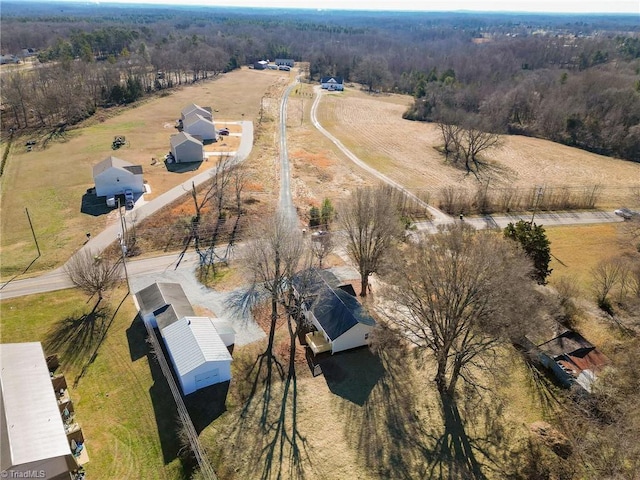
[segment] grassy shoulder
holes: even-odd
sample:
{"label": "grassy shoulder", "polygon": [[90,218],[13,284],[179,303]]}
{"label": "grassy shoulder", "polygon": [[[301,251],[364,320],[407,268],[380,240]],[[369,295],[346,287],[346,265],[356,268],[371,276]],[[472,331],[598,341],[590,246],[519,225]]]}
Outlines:
{"label": "grassy shoulder", "polygon": [[131,297],[124,288],[119,288],[104,299],[93,313],[94,300],[88,302],[86,297],[74,289],[2,301],[1,309],[2,343],[41,341],[46,354],[58,353],[61,363],[60,371],[66,376],[78,420],[83,431],[90,460],[86,467],[88,477],[95,479],[173,479],[184,478],[183,466],[178,457],[179,446],[175,439],[175,405],[165,381],[148,350],[145,328],[139,319]]}

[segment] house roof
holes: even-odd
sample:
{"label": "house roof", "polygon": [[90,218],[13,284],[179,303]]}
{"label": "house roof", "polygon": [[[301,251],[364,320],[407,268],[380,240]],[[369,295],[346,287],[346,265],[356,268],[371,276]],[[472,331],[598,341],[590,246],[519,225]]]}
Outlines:
{"label": "house roof", "polygon": [[337,76],[328,76],[326,77],[322,77],[321,82],[322,84],[326,83],[335,84],[343,84],[343,77]]}
{"label": "house roof", "polygon": [[207,118],[213,117],[210,108],[204,108],[194,103],[189,105],[188,105],[182,109],[181,113],[184,118],[189,114],[193,112],[199,113]]}
{"label": "house roof", "polygon": [[587,370],[593,373],[596,373],[602,370],[609,362],[608,358],[602,353],[594,348],[587,351],[582,351],[578,354],[569,354],[563,355],[557,359],[558,363],[560,364],[570,371],[573,376],[577,378],[582,372]]}
{"label": "house roof", "polygon": [[200,146],[202,146],[202,142],[186,132],[183,132],[170,136],[170,143],[172,147],[176,147],[183,143],[187,142],[191,142],[196,143]]}
{"label": "house roof", "polygon": [[185,375],[207,362],[218,361],[231,361],[232,357],[220,337],[211,319],[207,317],[198,317],[193,316],[182,318],[178,321],[166,327],[163,331],[163,336],[168,349],[170,351],[177,374],[181,376]]}
{"label": "house roof", "polygon": [[183,128],[188,129],[192,125],[199,122],[205,122],[215,129],[213,121],[198,113],[194,111],[187,114],[183,121]]}
{"label": "house roof", "polygon": [[338,287],[338,279],[332,273],[325,270],[311,269],[293,279],[294,286],[298,289],[304,289],[308,292],[312,292],[313,297],[308,302],[309,307],[327,335],[331,340],[335,340],[356,325],[361,324],[369,326],[375,326],[375,321],[358,301],[355,297]]}
{"label": "house roof", "polygon": [[72,454],[66,436],[62,420],[41,343],[33,343],[0,344],[0,402],[2,411],[0,415],[2,448],[2,460],[1,467],[3,471],[14,466]]}
{"label": "house roof", "polygon": [[554,338],[537,346],[539,349],[550,356],[555,357],[565,354],[571,354],[580,350],[588,349],[592,349],[595,347],[578,333],[570,330],[567,330]]}
{"label": "house roof", "polygon": [[144,173],[141,165],[134,165],[126,161],[119,158],[112,156],[110,156],[93,166],[93,174],[94,178],[100,174],[111,168],[115,168],[120,169],[126,171],[135,175]]}
{"label": "house roof", "polygon": [[158,327],[161,331],[168,326],[187,316],[194,316],[195,314],[191,305],[181,285],[177,283],[171,283],[157,282],[141,290],[135,294],[141,311],[143,315],[154,313]]}

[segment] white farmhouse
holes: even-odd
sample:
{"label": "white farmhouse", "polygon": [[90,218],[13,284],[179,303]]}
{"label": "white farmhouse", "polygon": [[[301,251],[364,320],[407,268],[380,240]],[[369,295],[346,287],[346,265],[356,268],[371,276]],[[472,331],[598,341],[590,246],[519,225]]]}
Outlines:
{"label": "white farmhouse", "polygon": [[[330,271],[312,269],[294,279],[294,289],[299,297],[303,298],[302,307],[306,318],[317,330],[306,335],[307,343],[315,354],[329,351],[333,354],[369,344],[369,337],[376,325],[375,321],[358,301],[354,295],[353,289],[339,286],[337,278]],[[345,291],[349,289],[352,293]]]}
{"label": "white farmhouse", "polygon": [[144,189],[143,170],[141,165],[134,165],[111,155],[93,167],[93,175],[97,196],[111,196],[123,194],[126,189],[132,190],[134,194],[140,194],[144,193]]}
{"label": "white farmhouse", "polygon": [[182,121],[183,131],[204,141],[216,140],[217,136],[215,126],[212,119],[204,117],[199,113],[194,111],[186,115]]}
{"label": "white farmhouse", "polygon": [[170,141],[171,152],[176,163],[180,163],[199,162],[203,161],[204,155],[204,150],[202,142],[185,132],[182,132],[171,136]]}

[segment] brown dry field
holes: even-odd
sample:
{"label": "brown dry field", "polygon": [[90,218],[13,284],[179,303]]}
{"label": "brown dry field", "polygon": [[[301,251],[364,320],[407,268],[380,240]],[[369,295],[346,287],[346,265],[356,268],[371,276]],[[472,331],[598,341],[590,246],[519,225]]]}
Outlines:
{"label": "brown dry field", "polygon": [[[435,149],[441,144],[437,127],[433,124],[404,120],[402,116],[413,98],[403,95],[370,95],[355,88],[347,88],[344,93],[324,94],[318,110],[319,121],[355,154],[370,165],[413,191],[429,191],[433,198],[442,187],[457,186],[476,190],[478,179],[445,163],[444,157]],[[600,204],[602,208],[618,207],[627,202],[632,187],[640,186],[640,164],[599,155],[545,140],[521,136],[502,136],[502,146],[485,154],[483,161],[487,164],[481,173],[481,180],[495,188],[508,187],[527,189],[538,185],[579,187],[597,184],[604,186]],[[348,189],[358,184],[347,178],[342,187]],[[332,161],[332,155],[324,153],[328,160]]]}
{"label": "brown dry field", "polygon": [[[149,200],[199,172],[171,173],[160,160],[152,165],[152,158],[161,159],[169,150],[169,137],[176,132],[174,125],[183,107],[191,103],[212,107],[217,127],[228,126],[232,133],[240,133],[240,126],[226,123],[247,120],[254,121],[255,146],[250,159],[259,162],[270,154],[276,155],[272,132],[281,93],[290,80],[289,72],[241,69],[194,85],[182,87],[167,95],[151,98],[132,108],[103,111],[85,123],[43,146],[44,137],[37,137],[39,142],[32,152],[26,152],[23,139],[16,139],[10,153],[2,183],[1,255],[3,276],[21,272],[37,255],[24,208],[29,209],[42,254],[31,267],[30,273],[48,269],[61,265],[85,240],[85,232],[98,232],[118,217],[116,212],[94,216],[81,212],[82,199],[87,189],[93,187],[92,166],[111,155],[143,166],[145,179],[151,188]],[[249,188],[262,192],[278,186],[271,165],[265,175],[261,166],[253,164],[257,179]],[[233,152],[239,142],[238,137],[228,136],[206,148]],[[125,135],[128,144],[115,151],[110,148],[114,135]],[[263,122],[259,125],[261,101],[264,109]],[[209,166],[205,161],[199,168]]]}

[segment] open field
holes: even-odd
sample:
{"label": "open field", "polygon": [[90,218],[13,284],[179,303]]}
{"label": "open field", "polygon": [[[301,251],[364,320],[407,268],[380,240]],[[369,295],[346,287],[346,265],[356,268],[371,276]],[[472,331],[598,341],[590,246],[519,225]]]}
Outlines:
{"label": "open field", "polygon": [[[143,167],[145,179],[152,189],[149,199],[184,181],[186,177],[198,172],[169,173],[161,159],[169,150],[169,137],[176,132],[174,125],[183,107],[193,102],[214,108],[214,119],[219,126],[226,126],[228,122],[244,120],[260,121],[261,100],[266,112],[270,103],[277,102],[282,89],[289,81],[289,72],[261,71],[242,69],[199,84],[184,87],[166,96],[159,96],[145,101],[137,107],[118,111],[102,111],[84,125],[52,140],[43,149],[43,138],[38,138],[39,142],[32,152],[26,152],[23,140],[15,139],[2,180],[2,277],[23,271],[37,255],[25,211],[25,206],[29,211],[42,254],[32,266],[31,271],[45,270],[62,264],[85,241],[85,233],[99,231],[117,218],[117,212],[95,216],[81,212],[83,199],[87,189],[93,187],[92,166],[108,156],[113,155]],[[229,135],[209,149],[219,147],[222,152],[232,151],[239,139]],[[128,144],[115,151],[110,148],[114,135],[125,135]],[[239,127],[229,124],[230,131],[234,134]],[[159,160],[152,166],[152,158]]]}
{"label": "open field", "polygon": [[[171,480],[184,478],[182,463],[176,456],[178,448],[172,423],[175,416],[175,406],[166,382],[148,351],[146,332],[140,320],[134,321],[137,314],[131,298],[122,288],[113,292],[101,303],[94,317],[89,316],[93,306],[79,291],[69,290],[6,301],[2,301],[1,329],[3,343],[41,341],[47,354],[58,353],[61,363],[60,369],[66,378],[78,421],[83,431],[90,460],[86,466],[87,476],[92,479],[154,479]],[[92,359],[97,348],[98,355]]]}
{"label": "open field", "polygon": [[[360,158],[386,175],[414,191],[426,190],[432,193],[432,199],[442,187],[452,186],[476,189],[478,181],[475,177],[446,164],[443,157],[436,149],[441,143],[437,125],[401,119],[402,115],[412,100],[410,96],[394,95],[372,96],[353,88],[347,88],[343,94],[328,94],[324,96],[318,109],[320,122]],[[605,209],[627,204],[632,187],[640,185],[640,164],[606,157],[540,139],[518,136],[503,136],[501,147],[484,155],[485,166],[480,178],[489,183],[490,188],[513,187],[527,189],[537,186],[580,187],[598,184],[604,186],[599,205]]]}

